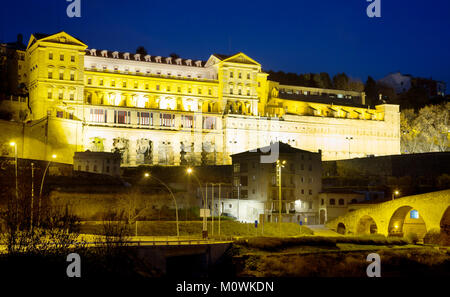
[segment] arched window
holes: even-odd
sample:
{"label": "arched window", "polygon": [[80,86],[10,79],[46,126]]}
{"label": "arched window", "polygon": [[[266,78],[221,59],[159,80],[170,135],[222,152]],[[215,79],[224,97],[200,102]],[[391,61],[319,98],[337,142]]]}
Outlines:
{"label": "arched window", "polygon": [[335,205],[335,199],[331,198],[329,201],[330,206],[331,205]]}
{"label": "arched window", "polygon": [[339,203],[338,201],[339,205],[344,205],[344,199],[339,199]]}

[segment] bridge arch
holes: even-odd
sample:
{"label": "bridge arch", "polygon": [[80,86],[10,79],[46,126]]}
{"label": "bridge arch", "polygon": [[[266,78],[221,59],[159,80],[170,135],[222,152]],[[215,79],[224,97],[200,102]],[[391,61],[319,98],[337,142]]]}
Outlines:
{"label": "bridge arch", "polygon": [[448,237],[450,236],[450,206],[448,206],[443,215],[440,222],[440,227],[441,233]]}
{"label": "bridge arch", "polygon": [[400,207],[395,210],[390,219],[388,227],[388,236],[398,236],[402,237],[409,233],[416,233],[420,241],[424,237],[427,231],[426,225],[424,220],[420,212],[416,209],[409,205],[405,205]]}
{"label": "bridge arch", "polygon": [[363,215],[359,220],[357,224],[356,230],[356,234],[374,234],[378,232],[378,227],[375,221],[372,216],[367,215]]}
{"label": "bridge arch", "polygon": [[337,233],[342,234],[344,235],[346,232],[346,227],[344,223],[340,222],[339,222],[337,226]]}

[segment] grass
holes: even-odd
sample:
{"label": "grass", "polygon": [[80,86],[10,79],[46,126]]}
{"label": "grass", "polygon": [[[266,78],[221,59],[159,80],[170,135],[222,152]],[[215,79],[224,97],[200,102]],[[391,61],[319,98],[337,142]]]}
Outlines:
{"label": "grass", "polygon": [[300,247],[309,246],[332,249],[338,249],[337,244],[350,244],[360,246],[363,250],[367,246],[401,246],[409,244],[405,239],[399,238],[387,238],[382,235],[369,235],[367,236],[351,236],[333,237],[313,236],[289,237],[285,238],[279,237],[258,237],[237,239],[235,243],[249,249],[253,249],[267,251],[281,251],[295,247]]}

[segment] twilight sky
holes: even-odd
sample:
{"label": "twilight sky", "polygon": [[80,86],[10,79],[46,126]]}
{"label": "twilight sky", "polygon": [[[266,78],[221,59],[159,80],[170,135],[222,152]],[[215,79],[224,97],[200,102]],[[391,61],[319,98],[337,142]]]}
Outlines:
{"label": "twilight sky", "polygon": [[366,14],[367,0],[343,0],[245,1],[201,1],[103,0],[81,0],[81,18],[67,18],[66,8],[69,3],[65,0],[17,0],[13,1],[3,1],[0,13],[0,42],[15,41],[17,33],[23,33],[26,44],[32,32],[55,33],[62,30],[82,40],[91,48],[134,52],[138,46],[143,45],[151,55],[166,56],[174,52],[184,58],[201,59],[205,60],[213,53],[229,54],[242,51],[262,64],[263,70],[282,70],[286,72],[327,72],[333,75],[338,72],[345,72],[351,77],[366,80],[369,74],[378,79],[391,72],[399,71],[406,74],[443,80],[447,83],[447,93],[450,93],[450,0],[381,0],[381,18],[368,18]]}

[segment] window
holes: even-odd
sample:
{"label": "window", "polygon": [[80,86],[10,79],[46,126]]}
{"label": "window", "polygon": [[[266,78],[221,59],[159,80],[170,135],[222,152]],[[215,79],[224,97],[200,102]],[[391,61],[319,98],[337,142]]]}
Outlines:
{"label": "window", "polygon": [[71,58],[71,62],[75,62],[75,56],[72,55]]}
{"label": "window", "polygon": [[53,73],[54,72],[50,71],[48,73],[48,79],[52,79],[53,77]]}
{"label": "window", "polygon": [[250,79],[250,73],[247,74],[247,79]]}
{"label": "window", "polygon": [[115,80],[112,80],[111,83],[111,87],[115,87]]}
{"label": "window", "polygon": [[138,122],[139,125],[150,125],[150,113],[148,112],[137,112]]}
{"label": "window", "polygon": [[97,122],[99,123],[106,122],[106,110],[102,109],[90,109],[90,118],[89,118],[91,122]]}
{"label": "window", "polygon": [[175,121],[175,115],[169,114],[164,114],[160,113],[160,126],[167,127],[174,127]]}
{"label": "window", "polygon": [[72,90],[69,96],[70,100],[74,100],[74,93]]}
{"label": "window", "polygon": [[64,61],[64,56],[62,53],[60,56],[60,61]]}
{"label": "window", "polygon": [[230,78],[233,78],[233,72],[230,72]]}
{"label": "window", "polygon": [[309,195],[312,195],[312,190],[310,188],[309,193]]}
{"label": "window", "polygon": [[145,89],[149,90],[147,89],[149,89],[149,84],[147,82],[145,85]]}
{"label": "window", "polygon": [[198,88],[198,94],[202,94],[202,92],[201,88]]}
{"label": "window", "polygon": [[331,198],[329,201],[330,206],[331,205],[335,205],[335,199]]}
{"label": "window", "polygon": [[215,129],[216,125],[216,118],[214,117],[204,117],[203,120],[203,129]]}
{"label": "window", "polygon": [[301,194],[304,194],[304,189],[301,189]]}
{"label": "window", "polygon": [[242,92],[240,88],[238,91],[238,95],[242,95]]}
{"label": "window", "polygon": [[64,79],[64,74],[65,73],[61,72],[59,74],[59,79],[62,80]]}
{"label": "window", "polygon": [[308,168],[309,171],[312,171],[312,165],[309,165]]}
{"label": "window", "polygon": [[419,212],[416,210],[411,210],[410,213],[410,218],[413,219],[419,219]]}
{"label": "window", "polygon": [[134,88],[137,89],[138,87],[138,83],[136,80],[134,83]]}
{"label": "window", "polygon": [[210,89],[208,89],[208,95],[212,95],[212,90]]}
{"label": "window", "polygon": [[92,94],[90,93],[88,93],[86,98],[86,102],[89,104],[93,103],[92,102]]}
{"label": "window", "polygon": [[53,60],[53,53],[49,53],[49,58],[48,56],[49,60]]}
{"label": "window", "polygon": [[124,124],[129,124],[130,116],[130,112],[124,111],[115,111],[115,123]]}
{"label": "window", "polygon": [[241,72],[238,73],[238,78],[241,79],[242,77]]}
{"label": "window", "polygon": [[90,85],[92,84],[92,78],[88,78],[88,83],[87,81],[88,85]]}
{"label": "window", "polygon": [[177,87],[177,92],[180,93],[181,91],[181,87]]}
{"label": "window", "polygon": [[182,116],[182,127],[187,128],[193,128],[193,116]]}
{"label": "window", "polygon": [[188,93],[191,93],[192,92],[191,88],[188,88]]}
{"label": "window", "polygon": [[74,73],[71,73],[70,76],[70,80],[73,81],[74,81],[75,76]]}
{"label": "window", "polygon": [[59,90],[59,94],[58,97],[61,101],[63,98],[63,91],[61,90]]}
{"label": "window", "polygon": [[308,203],[308,208],[311,209],[312,209],[312,203],[310,200]]}
{"label": "window", "polygon": [[340,205],[344,205],[344,199],[339,199],[338,204]]}
{"label": "window", "polygon": [[96,172],[97,170],[97,165],[94,165],[93,167],[93,171]]}
{"label": "window", "polygon": [[171,87],[169,86],[167,86],[166,89],[167,92],[170,92],[171,91]]}
{"label": "window", "polygon": [[324,205],[324,199],[321,199],[321,205]]}
{"label": "window", "polygon": [[234,171],[235,173],[239,173],[240,171],[240,163],[235,163],[234,166]]}
{"label": "window", "polygon": [[86,171],[89,171],[89,165],[86,165]]}
{"label": "window", "polygon": [[63,111],[57,111],[56,113],[56,117],[61,118],[63,118]]}
{"label": "window", "polygon": [[104,84],[104,80],[102,79],[100,79],[99,84],[101,86],[105,85]]}
{"label": "window", "polygon": [[156,85],[156,90],[159,91],[160,90],[160,86],[158,85]]}
{"label": "window", "polygon": [[250,96],[250,90],[247,90],[247,96]]}
{"label": "window", "polygon": [[123,88],[126,88],[127,86],[127,82],[125,81],[123,81]]}
{"label": "window", "polygon": [[233,88],[231,86],[229,92],[231,94],[233,94]]}
{"label": "window", "polygon": [[52,97],[52,91],[50,88],[48,91],[48,99],[52,99],[53,95]]}

